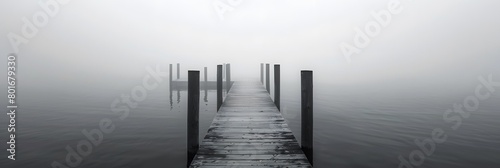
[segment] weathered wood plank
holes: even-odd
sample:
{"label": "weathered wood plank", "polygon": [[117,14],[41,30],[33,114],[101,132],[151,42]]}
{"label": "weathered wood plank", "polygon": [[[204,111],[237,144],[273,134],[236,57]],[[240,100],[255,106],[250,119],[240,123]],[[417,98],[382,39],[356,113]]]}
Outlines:
{"label": "weathered wood plank", "polygon": [[202,149],[215,149],[213,150],[220,149],[224,149],[228,150],[235,149],[247,149],[251,150],[266,149],[288,149],[292,150],[296,148],[293,147],[296,147],[297,144],[293,143],[278,143],[274,145],[266,145],[246,144],[242,144],[222,145],[216,145],[218,144],[210,145],[206,145],[199,148]]}
{"label": "weathered wood plank", "polygon": [[237,154],[256,155],[285,154],[301,154],[303,150],[299,149],[261,149],[255,150],[235,149],[230,150],[224,149],[219,150],[205,149],[200,149],[199,152],[202,152],[206,154],[227,154],[225,155],[233,154]]}
{"label": "weathered wood plank", "polygon": [[297,160],[304,159],[304,156],[300,154],[282,154],[262,155],[251,155],[253,154],[248,155],[236,154],[232,155],[220,154],[213,154],[207,155],[199,154],[194,157],[197,159],[201,159],[205,160],[209,159],[224,160],[238,160],[236,159],[243,160],[250,159],[250,160],[254,159],[263,160],[271,160],[269,159],[278,160]]}
{"label": "weathered wood plank", "polygon": [[235,165],[226,164],[224,165],[212,165],[194,166],[191,167],[195,168],[253,168],[257,167],[262,168],[312,168],[312,166],[308,165],[266,165],[268,166],[260,165],[253,166]]}
{"label": "weathered wood plank", "polygon": [[[267,143],[274,142],[272,143],[283,142],[297,142],[296,139],[203,139],[202,142],[219,142],[236,143],[248,142],[253,143]],[[200,145],[204,145],[203,143]]]}
{"label": "weathered wood plank", "polygon": [[209,168],[240,167],[284,167],[289,168],[308,167],[312,167],[303,152],[300,146],[282,115],[277,108],[264,87],[258,82],[235,82],[214,119],[206,135],[202,141],[198,152],[190,166],[192,168],[200,168],[205,167]]}
{"label": "weathered wood plank", "polygon": [[276,145],[285,146],[292,145],[294,146],[299,144],[296,142],[206,142],[203,144],[205,145],[200,147],[220,145],[224,146],[241,145],[245,145],[262,146],[270,145],[274,146]]}
{"label": "weathered wood plank", "polygon": [[299,160],[295,160],[291,162],[291,164],[289,160],[216,160],[212,161],[206,160],[198,160],[192,164],[196,165],[211,165],[215,166],[224,165],[230,165],[251,166],[266,166],[283,165],[288,164],[286,165],[307,165],[309,164],[307,160],[301,159]]}

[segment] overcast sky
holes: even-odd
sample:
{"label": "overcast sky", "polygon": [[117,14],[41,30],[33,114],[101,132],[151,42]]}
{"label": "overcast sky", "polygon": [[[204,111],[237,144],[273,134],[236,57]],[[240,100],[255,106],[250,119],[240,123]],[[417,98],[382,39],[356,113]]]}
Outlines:
{"label": "overcast sky", "polygon": [[[334,78],[341,83],[360,83],[381,80],[393,80],[428,76],[434,78],[446,77],[456,79],[466,76],[475,81],[475,76],[499,72],[500,54],[500,1],[490,0],[401,0],[401,13],[392,15],[390,24],[381,27],[381,33],[370,38],[370,43],[357,54],[353,54],[348,62],[339,46],[343,42],[353,45],[356,27],[363,29],[368,22],[376,21],[370,13],[388,9],[389,0],[242,0],[232,4],[225,0],[150,0],[146,1],[130,0],[74,0],[60,7],[59,12],[49,19],[49,23],[39,29],[37,34],[19,47],[20,67],[26,81],[42,81],[45,77],[54,76],[61,80],[65,79],[76,80],[86,76],[124,76],[145,74],[144,68],[150,65],[182,62],[184,68],[198,68],[223,62],[232,62],[235,74],[258,75],[259,62],[281,63],[291,69],[315,69],[316,74]],[[15,52],[7,37],[10,32],[22,36],[23,16],[32,22],[35,13],[43,10],[36,1],[30,0],[3,1],[0,10],[1,27],[0,54],[5,55]],[[225,4],[231,9],[222,14],[223,21],[213,4]]]}

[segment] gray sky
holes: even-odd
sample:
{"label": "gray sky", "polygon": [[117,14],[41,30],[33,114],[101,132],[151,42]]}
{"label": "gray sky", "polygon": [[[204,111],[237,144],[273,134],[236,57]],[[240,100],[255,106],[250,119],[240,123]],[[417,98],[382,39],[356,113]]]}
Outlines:
{"label": "gray sky", "polygon": [[[320,77],[328,77],[339,83],[348,84],[427,77],[444,81],[455,81],[467,75],[467,80],[475,80],[476,76],[499,72],[500,54],[500,1],[490,0],[421,0],[415,1],[401,0],[402,13],[393,15],[389,26],[381,28],[380,34],[370,38],[371,43],[358,54],[354,54],[349,64],[339,46],[343,41],[352,45],[356,27],[363,29],[367,23],[376,20],[371,16],[372,11],[387,10],[388,0],[243,0],[223,14],[225,20],[221,20],[213,4],[218,2],[229,4],[226,0],[201,1],[197,0],[151,0],[147,1],[127,0],[92,0],[78,1],[74,0],[60,7],[60,11],[25,44],[21,44],[19,50],[20,69],[25,72],[24,81],[40,82],[53,75],[60,80],[80,80],[82,76],[123,77],[144,74],[146,65],[164,64],[182,62],[185,68],[201,68],[207,65],[211,66],[221,62],[232,62],[235,75],[245,74],[257,77],[259,62],[282,63],[285,70],[314,69]],[[7,37],[10,32],[20,35],[24,16],[30,21],[36,12],[43,11],[36,1],[28,0],[4,1],[0,7],[2,24],[0,32],[3,36],[0,41],[0,54],[5,55],[14,52]]]}

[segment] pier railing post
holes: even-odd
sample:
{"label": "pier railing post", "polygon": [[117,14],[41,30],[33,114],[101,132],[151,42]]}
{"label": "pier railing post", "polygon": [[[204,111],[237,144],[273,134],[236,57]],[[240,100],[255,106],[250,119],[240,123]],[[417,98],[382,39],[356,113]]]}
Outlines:
{"label": "pier railing post", "polygon": [[177,79],[180,79],[180,63],[177,63]]}
{"label": "pier railing post", "polygon": [[279,64],[275,64],[274,67],[274,87],[275,85],[274,92],[274,102],[279,111],[280,109],[280,66]]}
{"label": "pier railing post", "polygon": [[170,91],[172,89],[172,85],[173,77],[172,72],[173,74],[172,70],[173,72],[172,64],[169,64],[169,83]]}
{"label": "pier railing post", "polygon": [[223,95],[222,91],[223,89],[222,85],[223,83],[222,74],[223,65],[217,65],[217,110],[218,112],[222,104],[223,100]]}
{"label": "pier railing post", "polygon": [[206,84],[208,80],[207,77],[207,72],[208,74],[207,69],[207,67],[204,67],[204,80]]}
{"label": "pier railing post", "polygon": [[307,70],[302,70],[301,73],[301,147],[306,156],[311,164],[313,166],[313,71]]}
{"label": "pier railing post", "polygon": [[187,130],[188,136],[187,140],[188,150],[188,165],[190,164],[197,152],[199,147],[199,110],[200,88],[199,84],[200,82],[200,75],[199,71],[191,70],[188,73],[188,100],[187,107],[188,105],[187,118],[187,125],[188,123]]}
{"label": "pier railing post", "polygon": [[206,74],[208,74],[207,70],[208,72],[207,67],[204,67],[204,89],[207,90],[208,84],[208,75]]}
{"label": "pier railing post", "polygon": [[207,96],[208,88],[208,77],[207,72],[208,74],[207,69],[207,67],[204,67],[204,101],[207,102],[208,102]]}
{"label": "pier railing post", "polygon": [[262,62],[260,65],[260,79],[262,84],[264,84],[264,65]]}
{"label": "pier railing post", "polygon": [[224,62],[222,65],[222,70],[223,74],[222,72],[222,77],[225,81],[226,77],[225,74],[226,76],[226,65]]}
{"label": "pier railing post", "polygon": [[231,80],[230,69],[230,65],[228,62],[226,65],[226,88],[228,93],[231,87]]}
{"label": "pier railing post", "polygon": [[172,107],[173,102],[172,97],[172,91],[173,87],[172,85],[173,77],[172,73],[173,75],[173,68],[172,64],[169,64],[169,94],[171,109]]}
{"label": "pier railing post", "polygon": [[266,88],[269,94],[270,92],[270,66],[267,62],[266,67]]}

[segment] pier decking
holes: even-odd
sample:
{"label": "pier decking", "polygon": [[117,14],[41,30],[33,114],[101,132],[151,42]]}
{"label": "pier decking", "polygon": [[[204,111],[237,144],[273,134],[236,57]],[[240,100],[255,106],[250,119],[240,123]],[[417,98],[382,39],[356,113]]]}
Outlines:
{"label": "pier decking", "polygon": [[198,151],[190,165],[191,168],[214,167],[285,167],[289,168],[304,167],[312,167],[280,112],[261,83],[257,81],[253,82],[241,81],[243,82],[234,82],[220,109],[214,119],[206,135],[200,145]]}

